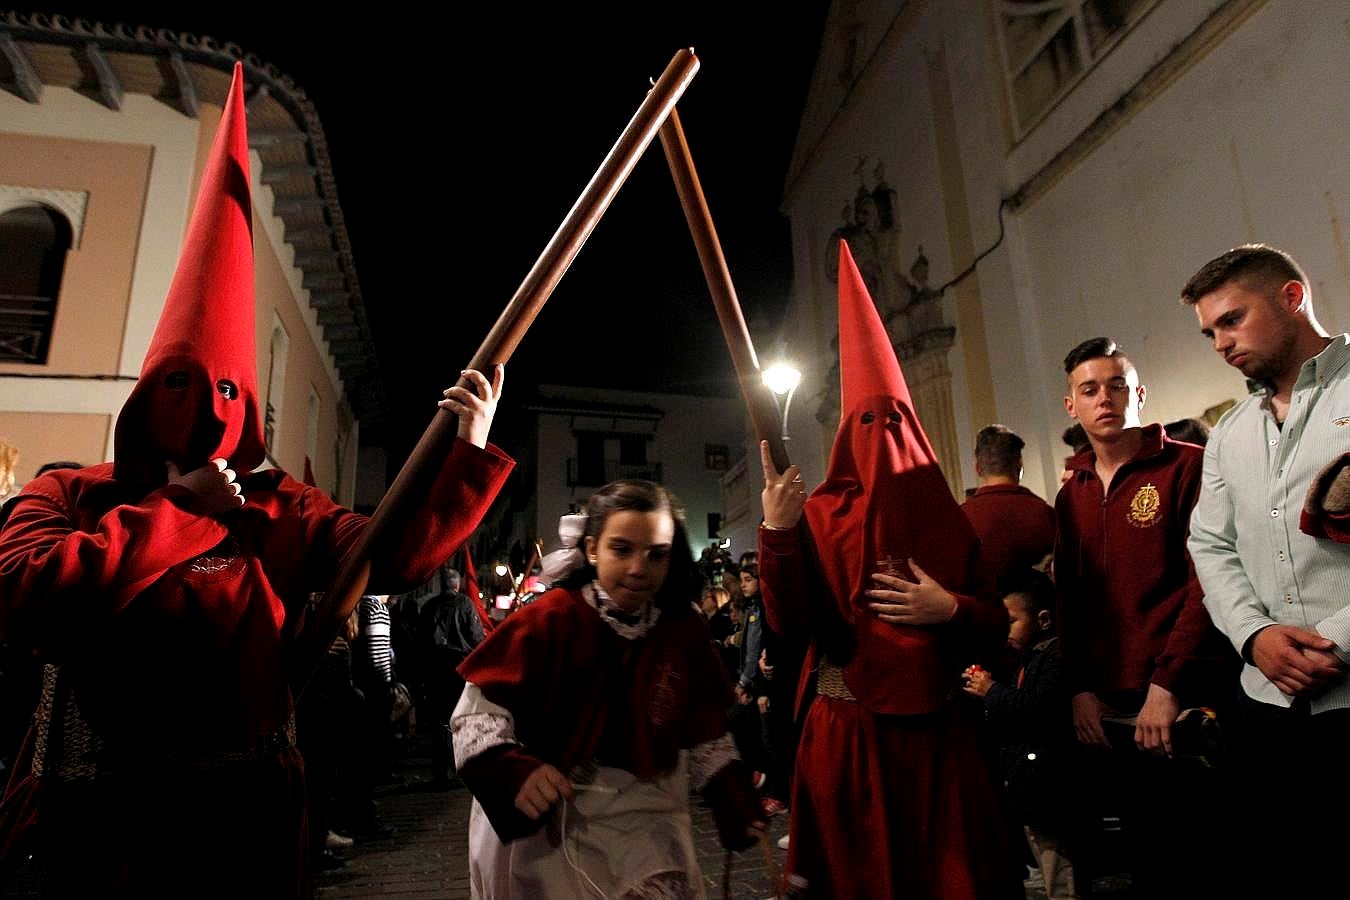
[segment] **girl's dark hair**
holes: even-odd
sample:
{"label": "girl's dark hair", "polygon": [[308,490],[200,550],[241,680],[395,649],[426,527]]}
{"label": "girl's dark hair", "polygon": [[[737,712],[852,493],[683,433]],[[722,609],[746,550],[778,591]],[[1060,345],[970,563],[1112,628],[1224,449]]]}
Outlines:
{"label": "girl's dark hair", "polygon": [[749,575],[757,580],[759,579],[759,570],[757,562],[748,562],[740,565],[740,575]]}
{"label": "girl's dark hair", "polygon": [[[586,508],[587,522],[578,544],[584,550],[586,537],[599,538],[610,514],[621,511],[648,512],[669,512],[675,525],[670,554],[670,566],[666,579],[656,594],[655,602],[663,611],[680,609],[690,611],[701,595],[703,578],[695,562],[688,536],[683,507],[673,493],[657,483],[643,480],[620,480],[609,483],[592,494]],[[596,568],[587,562],[559,584],[564,587],[578,587],[596,578]]]}

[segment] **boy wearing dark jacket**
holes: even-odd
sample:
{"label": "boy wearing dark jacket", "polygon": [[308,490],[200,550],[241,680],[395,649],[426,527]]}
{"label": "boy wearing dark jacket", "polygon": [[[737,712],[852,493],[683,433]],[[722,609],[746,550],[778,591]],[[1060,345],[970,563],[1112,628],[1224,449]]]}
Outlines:
{"label": "boy wearing dark jacket", "polygon": [[1073,900],[1080,896],[1076,889],[1068,835],[1074,833],[1079,818],[1075,801],[1078,783],[1075,738],[1053,619],[1056,589],[1048,577],[1037,570],[1028,570],[1003,599],[1010,618],[1009,647],[1022,654],[1015,684],[1000,683],[979,666],[970,666],[963,674],[967,693],[983,698],[986,714],[1000,744],[1000,769],[1012,815],[1022,826],[1041,871],[1049,900]]}

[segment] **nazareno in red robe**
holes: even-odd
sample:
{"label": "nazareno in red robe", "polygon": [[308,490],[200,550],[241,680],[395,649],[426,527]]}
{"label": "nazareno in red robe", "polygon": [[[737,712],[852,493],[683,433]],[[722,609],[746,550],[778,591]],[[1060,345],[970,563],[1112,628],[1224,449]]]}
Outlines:
{"label": "nazareno in red robe", "polygon": [[[114,477],[112,464],[49,473],[29,483],[0,534],[0,632],[5,640],[31,646],[60,667],[61,678],[98,743],[94,760],[47,745],[43,773],[16,766],[0,821],[32,827],[47,860],[48,888],[84,897],[113,891],[141,897],[188,889],[218,896],[304,896],[309,894],[302,762],[293,745],[267,752],[291,719],[292,701],[287,681],[287,624],[314,592],[325,590],[369,520],[276,469],[241,478],[246,506],[222,520],[194,512],[194,494],[174,484],[139,494]],[[408,590],[425,582],[477,526],[514,464],[502,452],[458,440],[403,537],[375,549],[369,591],[382,593]]]}
{"label": "nazareno in red robe", "polygon": [[[903,897],[909,900],[993,900],[1023,896],[1013,868],[992,774],[975,736],[971,704],[963,702],[958,677],[963,666],[985,657],[1007,639],[1007,615],[981,579],[976,536],[951,494],[918,418],[892,345],[845,244],[840,243],[839,282],[841,419],[823,483],[811,493],[796,529],[761,529],[759,556],[761,587],[771,628],[789,639],[811,640],[799,697],[820,687],[817,678],[822,664],[832,669],[830,696],[816,696],[805,715],[794,776],[787,873],[805,880],[808,897]],[[954,616],[946,623],[920,626],[887,623],[868,607],[875,572],[918,581],[909,559],[957,598]]]}

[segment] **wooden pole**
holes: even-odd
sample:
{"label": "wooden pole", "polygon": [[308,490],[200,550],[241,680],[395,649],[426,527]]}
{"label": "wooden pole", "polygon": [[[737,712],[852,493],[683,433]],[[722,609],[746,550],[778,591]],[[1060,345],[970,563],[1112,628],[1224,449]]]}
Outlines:
{"label": "wooden pole", "polygon": [[[491,377],[493,365],[507,362],[538,313],[696,73],[700,63],[690,48],[676,53],[505,308],[467,367]],[[368,580],[372,548],[387,535],[397,532],[434,480],[457,434],[458,418],[445,410],[439,410],[372,516],[356,545],[342,562],[329,592],[296,634],[289,661],[291,685],[297,696],[309,681],[327,649],[359,601]]]}
{"label": "wooden pole", "polygon": [[756,437],[768,441],[774,465],[781,474],[790,463],[784,442],[778,408],[772,393],[762,380],[758,360],[695,168],[677,111],[672,109],[660,131],[660,138],[690,229],[734,366],[742,395],[747,405]]}

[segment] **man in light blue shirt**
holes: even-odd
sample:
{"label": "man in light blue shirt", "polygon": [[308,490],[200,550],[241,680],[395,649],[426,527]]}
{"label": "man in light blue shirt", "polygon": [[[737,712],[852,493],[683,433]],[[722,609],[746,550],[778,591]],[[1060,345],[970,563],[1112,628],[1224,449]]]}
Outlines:
{"label": "man in light blue shirt", "polygon": [[1259,388],[1227,414],[1214,429],[1206,449],[1201,494],[1192,518],[1189,546],[1211,616],[1247,662],[1241,677],[1239,752],[1247,784],[1243,801],[1258,826],[1288,830],[1289,865],[1259,867],[1273,879],[1265,896],[1306,896],[1292,884],[1314,887],[1324,875],[1337,831],[1310,827],[1339,806],[1325,791],[1344,780],[1350,731],[1350,546],[1300,531],[1299,518],[1311,485],[1325,466],[1350,450],[1350,335],[1329,336],[1314,317],[1308,276],[1286,252],[1254,243],[1229,251],[1203,266],[1182,290],[1182,301],[1194,307],[1202,332],[1229,364],[1238,369]]}

